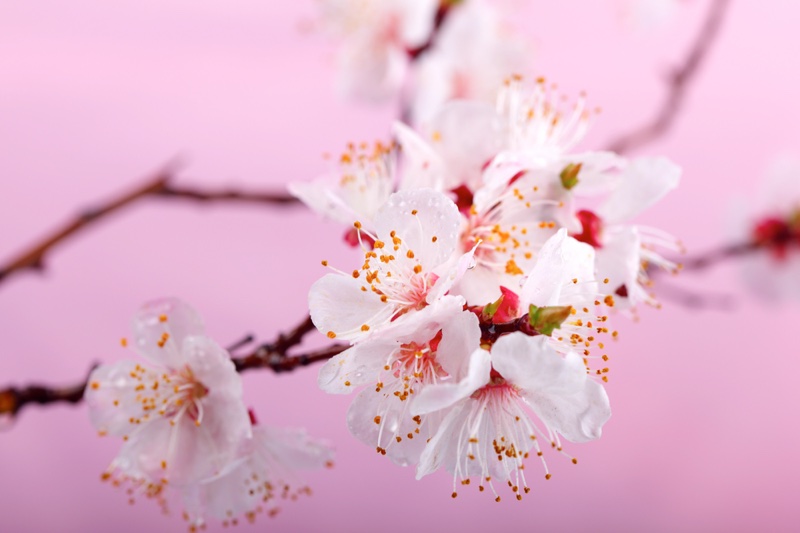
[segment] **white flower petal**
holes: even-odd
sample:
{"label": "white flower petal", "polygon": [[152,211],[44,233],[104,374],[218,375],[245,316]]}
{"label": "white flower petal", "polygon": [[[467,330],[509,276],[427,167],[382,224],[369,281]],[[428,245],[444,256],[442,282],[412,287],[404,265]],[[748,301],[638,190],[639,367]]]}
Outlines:
{"label": "white flower petal", "polygon": [[394,392],[403,393],[404,381],[397,379],[385,384],[379,391],[372,388],[366,388],[355,398],[348,411],[347,420],[348,428],[353,435],[367,445],[385,450],[387,456],[396,464],[403,466],[416,464],[430,434],[425,417],[418,423],[409,409],[409,401],[400,399]]}
{"label": "white flower petal", "polygon": [[426,414],[452,406],[459,400],[467,397],[488,382],[491,369],[491,360],[489,352],[478,347],[469,357],[469,365],[467,374],[457,383],[445,383],[429,386],[424,389],[412,400],[411,409],[412,414]]}
{"label": "white flower petal", "polygon": [[378,237],[388,243],[392,242],[390,235],[393,230],[402,239],[405,247],[401,250],[409,250],[427,273],[449,260],[457,246],[461,220],[461,216],[454,202],[441,193],[430,189],[403,191],[393,194],[376,215],[376,232]]}
{"label": "white flower petal", "polygon": [[525,399],[543,422],[552,430],[559,433],[572,442],[583,442],[599,438],[602,426],[609,418],[611,413],[607,396],[603,387],[588,378],[581,357],[571,351],[564,359],[550,346],[546,336],[529,337],[521,333],[513,333],[500,338],[492,347],[492,365],[506,380],[522,389]]}
{"label": "white flower petal", "polygon": [[139,392],[135,389],[142,383],[130,375],[139,365],[133,361],[121,361],[115,364],[101,365],[91,373],[85,393],[85,399],[89,408],[89,414],[92,424],[98,431],[117,436],[129,435],[133,430],[130,420],[142,417],[142,404],[135,399]]}
{"label": "white flower petal", "polygon": [[611,228],[607,228],[603,237],[603,246],[596,251],[597,278],[604,280],[608,279],[609,283],[604,283],[603,289],[611,294],[624,284],[628,292],[630,298],[634,289],[638,284],[638,278],[641,262],[640,258],[641,240],[635,227],[629,226],[619,226]]}
{"label": "white flower petal", "polygon": [[[453,318],[461,314],[464,302],[462,298],[454,296],[446,296],[419,311],[400,318],[374,336],[362,341],[331,359],[319,370],[318,383],[321,389],[328,393],[343,394],[352,392],[360,385],[378,382],[381,373],[394,353],[402,344],[414,342],[424,344],[430,341],[442,328],[448,328]],[[460,335],[464,333],[459,326],[455,334]]]}
{"label": "white flower petal", "polygon": [[333,191],[331,180],[326,177],[309,183],[301,182],[292,182],[287,185],[289,192],[312,210],[336,222],[349,225],[358,220],[367,225],[371,225],[371,219],[364,213],[358,213]]}
{"label": "white flower petal", "polygon": [[667,158],[640,158],[632,161],[623,171],[620,177],[620,185],[598,210],[598,214],[608,223],[621,222],[631,219],[657,202],[678,185],[682,170]]}
{"label": "white flower petal", "polygon": [[568,236],[566,229],[562,228],[544,244],[538,255],[537,261],[523,286],[521,298],[524,303],[540,306],[569,305],[570,297],[575,297],[579,293],[596,293],[596,285],[594,285],[595,252],[593,248]]}
{"label": "white flower petal", "polygon": [[400,90],[406,75],[408,61],[407,52],[393,43],[385,40],[382,36],[369,32],[361,32],[345,43],[339,51],[337,89],[344,96],[356,99],[377,102],[383,101],[392,97]]}
{"label": "white flower petal", "polygon": [[379,318],[385,318],[387,322],[390,316],[383,316],[388,308],[374,292],[361,290],[362,282],[357,279],[339,274],[327,274],[312,285],[309,294],[309,303],[310,315],[315,326],[323,333],[333,332],[337,337],[348,340],[354,340],[366,337],[370,331],[362,331],[363,324],[371,327],[380,322]]}
{"label": "white flower petal", "polygon": [[432,141],[433,147],[446,162],[445,188],[453,189],[463,184],[474,191],[479,187],[483,168],[500,150],[501,142],[501,130],[497,116],[492,106],[487,103],[468,100],[460,100],[446,103],[423,127]]}
{"label": "white flower petal", "polygon": [[241,377],[236,370],[228,352],[211,339],[204,336],[193,336],[184,339],[182,350],[186,362],[195,378],[211,391],[220,392],[233,397],[242,398],[242,384]]}
{"label": "white flower petal", "polygon": [[401,122],[394,122],[393,127],[393,133],[401,147],[403,156],[403,170],[402,179],[399,185],[399,190],[408,190],[426,188],[442,191],[443,186],[444,163],[440,157],[427,142],[420,137],[416,132]]}
{"label": "white flower petal", "polygon": [[185,363],[181,350],[183,341],[187,336],[202,335],[204,331],[202,320],[195,310],[187,304],[176,298],[166,298],[147,303],[138,311],[133,320],[132,325],[134,341],[133,345],[137,352],[155,362],[170,368],[178,368]]}

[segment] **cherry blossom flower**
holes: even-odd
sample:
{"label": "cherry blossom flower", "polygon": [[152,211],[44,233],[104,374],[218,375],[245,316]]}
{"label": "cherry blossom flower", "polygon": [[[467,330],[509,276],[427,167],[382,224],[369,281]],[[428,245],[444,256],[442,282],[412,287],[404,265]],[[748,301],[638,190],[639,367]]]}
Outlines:
{"label": "cherry blossom flower", "polygon": [[[578,444],[599,438],[603,426],[610,416],[608,397],[602,386],[588,377],[582,358],[572,351],[561,357],[549,343],[546,336],[530,337],[518,331],[501,337],[491,347],[491,353],[481,348],[472,353],[468,370],[460,375],[458,382],[429,386],[412,401],[411,411],[421,415],[444,409],[448,410],[439,428],[422,454],[417,470],[418,479],[444,466],[453,476],[453,497],[457,496],[456,485],[469,485],[475,477],[482,492],[487,483],[498,502],[501,498],[494,483],[508,484],[517,500],[530,490],[524,472],[524,461],[532,451],[542,458],[546,479],[551,478],[543,457],[542,441],[563,454],[561,437]],[[530,417],[528,408],[537,416],[538,422]]]}
{"label": "cherry blossom flower", "polygon": [[625,305],[634,306],[640,303],[654,304],[655,300],[647,291],[648,280],[647,269],[650,265],[676,272],[679,266],[658,254],[657,247],[679,252],[683,248],[675,238],[658,229],[639,225],[629,225],[629,221],[657,202],[678,185],[682,169],[665,158],[641,158],[632,161],[620,174],[618,183],[605,201],[596,211],[582,210],[577,213],[583,229],[573,234],[577,239],[595,247],[598,279],[607,279],[610,287]]}
{"label": "cherry blossom flower", "polygon": [[408,51],[424,44],[430,37],[433,28],[435,15],[439,5],[439,0],[318,0],[321,10],[321,21],[324,28],[342,41],[337,60],[338,66],[337,88],[345,96],[365,100],[380,101],[396,95],[404,83],[409,61]]}
{"label": "cherry blossom flower", "polygon": [[[601,339],[609,332],[616,337],[616,332],[610,332],[608,326],[608,315],[601,311],[601,306],[615,306],[614,296],[601,294],[600,285],[595,279],[595,249],[568,236],[566,229],[561,229],[545,243],[540,252],[536,263],[522,288],[520,298],[523,310],[528,310],[531,304],[539,308],[571,306],[570,315],[550,337],[551,345],[563,355],[573,351],[581,354],[588,369],[590,359],[601,359],[604,363],[609,357],[603,352],[605,346]],[[608,368],[604,366],[594,371],[605,382]]]}
{"label": "cherry blossom flower", "polygon": [[473,313],[463,310],[464,302],[461,297],[445,296],[412,316],[357,344],[328,361],[319,374],[319,386],[328,393],[348,393],[363,385],[368,385],[358,395],[350,407],[347,418],[350,431],[363,442],[374,447],[400,465],[416,464],[427,441],[437,429],[438,414],[424,417],[412,415],[409,411],[410,400],[427,386],[451,380],[451,376],[461,374],[461,367],[467,363],[467,356],[479,346],[480,330],[477,317]]}
{"label": "cherry blossom flower", "polygon": [[[457,245],[460,216],[454,203],[441,193],[428,189],[400,191],[392,195],[375,217],[375,235],[367,234],[375,242],[372,249],[364,248],[364,263],[350,274],[340,271],[325,275],[312,286],[309,295],[310,314],[315,326],[329,337],[357,341],[389,325],[394,321],[420,310],[445,295],[472,263],[472,250],[453,260]],[[355,227],[363,232],[362,223],[356,222]]]}
{"label": "cherry blossom flower", "polygon": [[472,305],[486,304],[500,297],[500,286],[519,288],[523,278],[535,264],[537,252],[559,227],[570,223],[572,215],[570,194],[553,175],[553,171],[543,170],[528,171],[506,166],[491,166],[484,173],[485,184],[476,193],[462,229],[460,241],[462,251],[475,247],[475,269],[458,283],[454,290],[465,296]]}
{"label": "cherry blossom flower", "polygon": [[[386,202],[396,187],[396,146],[387,146],[379,142],[372,146],[351,144],[339,159],[337,170],[311,182],[294,182],[287,185],[290,192],[312,210],[336,222],[350,226],[354,220],[359,220],[368,228],[374,228],[374,217],[379,208]],[[357,236],[350,231],[346,236],[351,244],[358,244]]]}
{"label": "cherry blossom flower", "polygon": [[250,421],[242,401],[242,384],[228,353],[204,334],[202,322],[196,312],[178,299],[163,299],[146,304],[133,319],[133,348],[145,359],[140,362],[126,361],[100,366],[92,372],[86,392],[91,421],[100,434],[122,437],[125,443],[104,477],[120,480],[132,479],[151,492],[166,484],[184,486],[224,474],[239,460],[242,445],[251,435]]}
{"label": "cherry blossom flower", "polygon": [[419,58],[415,70],[414,85],[411,106],[414,123],[420,124],[430,119],[445,102],[455,99],[494,102],[497,87],[513,73],[525,73],[530,69],[532,52],[528,43],[516,33],[502,17],[497,8],[482,0],[469,0],[451,11],[439,30],[433,46]]}
{"label": "cherry blossom flower", "polygon": [[413,130],[398,121],[392,126],[396,141],[389,145],[378,142],[371,146],[365,143],[357,145],[351,143],[338,160],[338,169],[311,182],[294,182],[287,185],[290,193],[320,215],[349,227],[344,239],[353,246],[359,245],[358,231],[352,227],[353,220],[358,220],[367,232],[374,232],[376,214],[395,190],[427,188],[442,190],[443,162],[433,149]]}
{"label": "cherry blossom flower", "polygon": [[252,523],[262,513],[273,516],[279,511],[281,502],[295,500],[298,496],[311,494],[311,490],[299,480],[301,470],[319,469],[332,464],[333,450],[327,443],[310,438],[305,430],[276,428],[257,424],[251,410],[253,425],[253,437],[248,443],[248,448],[244,460],[238,463],[229,473],[205,482],[194,484],[181,491],[185,510],[184,517],[195,527],[201,527],[209,517],[221,520],[223,526],[236,525],[242,518]]}
{"label": "cherry blossom flower", "polygon": [[762,249],[741,258],[741,271],[744,283],[754,293],[767,300],[800,299],[800,161],[793,157],[783,156],[774,160],[767,170],[766,178],[758,191],[746,200],[742,200],[733,213],[732,236],[738,242],[750,242]]}

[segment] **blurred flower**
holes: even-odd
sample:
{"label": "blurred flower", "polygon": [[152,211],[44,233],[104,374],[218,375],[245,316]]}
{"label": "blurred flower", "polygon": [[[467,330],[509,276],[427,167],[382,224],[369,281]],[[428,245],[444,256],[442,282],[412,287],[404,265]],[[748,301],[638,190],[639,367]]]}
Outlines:
{"label": "blurred flower", "polygon": [[441,27],[431,48],[419,58],[415,70],[411,109],[414,123],[419,124],[429,120],[445,102],[458,99],[493,102],[499,85],[514,73],[525,73],[530,70],[531,52],[529,44],[503,20],[498,10],[483,0],[468,0],[456,9],[452,9]]}
{"label": "blurred flower", "polygon": [[366,100],[379,101],[394,96],[404,84],[409,61],[409,51],[423,45],[430,37],[440,0],[317,0],[320,5],[322,26],[326,31],[341,41],[338,57],[338,89],[345,96]]}
{"label": "blurred flower", "polygon": [[251,411],[253,438],[248,441],[248,449],[243,461],[239,462],[229,473],[206,482],[191,485],[182,491],[186,518],[194,526],[202,526],[208,518],[212,517],[221,521],[223,526],[236,525],[242,516],[252,523],[261,512],[273,516],[278,512],[281,501],[294,500],[300,495],[311,494],[311,489],[298,480],[298,471],[321,468],[332,465],[333,450],[327,443],[310,438],[304,430],[276,428],[257,424]]}
{"label": "blurred flower", "polygon": [[617,0],[619,7],[620,13],[625,23],[633,29],[644,31],[649,31],[664,25],[674,17],[679,4],[679,0]]}
{"label": "blurred flower", "polygon": [[[371,240],[365,233],[361,233],[351,225],[357,219],[365,232],[374,232],[376,214],[395,190],[426,188],[441,189],[442,161],[430,146],[421,139],[415,131],[398,122],[393,125],[396,141],[388,146],[377,141],[372,147],[366,143],[358,145],[350,144],[347,150],[338,160],[338,169],[312,182],[293,182],[288,184],[288,191],[314,211],[333,221],[344,224],[349,228],[345,234],[345,241],[352,246],[357,246],[360,238]],[[402,172],[398,170],[399,156],[402,150]]]}
{"label": "blurred flower", "polygon": [[231,468],[239,457],[243,442],[251,436],[250,422],[242,398],[241,379],[226,351],[205,335],[201,320],[193,309],[178,299],[163,299],[146,304],[133,319],[133,347],[146,361],[126,361],[98,367],[90,376],[86,396],[91,422],[100,433],[123,437],[125,443],[109,469],[129,478],[143,479],[149,482],[184,486],[223,474]]}
{"label": "blurred flower", "polygon": [[740,202],[735,214],[733,235],[737,241],[751,242],[761,250],[743,257],[741,262],[743,281],[754,293],[764,298],[772,300],[800,299],[800,159],[784,156],[774,160],[768,168],[765,180],[757,193]]}

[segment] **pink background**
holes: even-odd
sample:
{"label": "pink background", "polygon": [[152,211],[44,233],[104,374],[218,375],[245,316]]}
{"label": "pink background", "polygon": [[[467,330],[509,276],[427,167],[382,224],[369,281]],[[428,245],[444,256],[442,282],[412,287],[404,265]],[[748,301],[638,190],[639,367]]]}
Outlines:
{"label": "pink background", "polygon": [[[416,483],[411,469],[397,468],[349,435],[343,422],[350,397],[330,397],[315,389],[316,367],[277,377],[266,371],[246,374],[246,396],[266,424],[306,426],[313,435],[329,438],[337,447],[336,468],[308,475],[315,494],[254,527],[283,531],[399,531],[418,530],[491,531],[514,526],[545,531],[722,531],[789,530],[797,524],[800,472],[798,419],[800,360],[794,337],[800,315],[797,306],[766,306],[743,293],[733,264],[698,275],[685,274],[677,284],[736,295],[736,311],[688,311],[674,305],[644,313],[638,325],[617,317],[622,339],[613,347],[610,392],[614,414],[599,442],[569,448],[581,461],[577,467],[553,455],[548,462],[555,476],[547,482],[531,462],[532,497],[498,503],[472,489],[451,500],[451,479],[443,472]],[[326,168],[320,154],[339,151],[346,141],[384,137],[394,110],[347,105],[332,95],[332,51],[326,40],[302,30],[315,12],[313,2],[155,0],[4,0],[0,14],[0,256],[7,257],[83,206],[137,183],[137,179],[176,155],[186,160],[185,183],[279,188],[288,180],[309,180]],[[266,340],[304,315],[306,289],[321,273],[320,258],[345,266],[356,259],[338,243],[341,230],[304,211],[152,200],[132,207],[54,251],[44,277],[28,273],[0,286],[0,383],[73,382],[96,360],[114,361],[126,355],[117,345],[139,303],[159,295],[180,295],[202,312],[211,334],[225,344],[250,331]],[[790,1],[736,2],[671,134],[644,152],[669,155],[686,169],[681,189],[641,219],[681,236],[690,250],[701,251],[724,239],[724,216],[732,196],[753,191],[771,156],[798,148],[800,78],[797,69],[799,7]],[[635,33],[620,23],[613,1],[551,1],[511,2],[521,29],[539,43],[532,65],[572,95],[583,89],[604,110],[583,147],[594,147],[650,117],[664,94],[660,78],[688,47],[708,4],[703,1],[684,2],[676,18],[654,30]],[[0,435],[0,532],[184,530],[179,517],[163,518],[149,501],[128,506],[125,495],[99,482],[99,475],[117,451],[120,442],[96,437],[83,407],[28,408],[13,429]]]}

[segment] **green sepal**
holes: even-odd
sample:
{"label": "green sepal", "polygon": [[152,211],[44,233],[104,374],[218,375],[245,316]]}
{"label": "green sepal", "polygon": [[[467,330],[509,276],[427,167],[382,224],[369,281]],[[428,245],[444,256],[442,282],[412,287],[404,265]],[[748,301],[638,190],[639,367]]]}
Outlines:
{"label": "green sepal", "polygon": [[531,304],[529,308],[529,322],[531,327],[541,334],[551,336],[554,330],[560,328],[563,323],[571,314],[572,310],[572,306],[551,306],[541,307]]}
{"label": "green sepal", "polygon": [[578,163],[576,164],[570,163],[561,171],[560,175],[561,183],[565,189],[570,190],[576,186],[579,182],[578,175],[582,167],[582,163]]}

